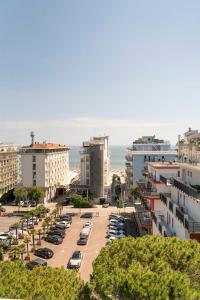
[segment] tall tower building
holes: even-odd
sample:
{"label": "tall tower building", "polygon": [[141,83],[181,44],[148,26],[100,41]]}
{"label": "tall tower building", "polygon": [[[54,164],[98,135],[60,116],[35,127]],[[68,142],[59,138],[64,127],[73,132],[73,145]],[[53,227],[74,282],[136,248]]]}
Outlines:
{"label": "tall tower building", "polygon": [[105,197],[105,189],[109,184],[109,175],[110,159],[109,155],[108,136],[102,137],[94,137],[89,141],[83,142],[83,148],[81,152],[81,159],[80,163],[81,175],[81,185],[88,186],[94,198]]}

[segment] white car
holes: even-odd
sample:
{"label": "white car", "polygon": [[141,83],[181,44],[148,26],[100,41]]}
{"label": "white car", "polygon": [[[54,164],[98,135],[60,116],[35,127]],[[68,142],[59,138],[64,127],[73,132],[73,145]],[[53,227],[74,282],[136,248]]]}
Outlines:
{"label": "white car", "polygon": [[90,232],[90,228],[89,227],[87,228],[83,228],[80,234],[80,237],[88,237]]}
{"label": "white car", "polygon": [[90,222],[86,222],[83,227],[84,228],[90,228],[91,230],[92,226],[92,223]]}
{"label": "white car", "polygon": [[114,234],[117,235],[124,234],[126,233],[122,230],[118,231],[119,230],[109,230],[108,229],[107,234]]}
{"label": "white car", "polygon": [[113,233],[109,232],[111,233],[107,233],[108,238],[109,237],[113,236],[118,238],[122,238],[127,236],[126,235],[122,233],[118,234],[118,233],[111,232]]}
{"label": "white car", "polygon": [[68,228],[72,225],[68,222],[66,221],[59,221],[61,222],[56,222],[57,225],[61,225],[66,228]]}
{"label": "white car", "polygon": [[113,224],[119,226],[120,227],[124,227],[124,223],[119,222],[115,220],[110,220],[110,223],[109,223],[112,227]]}
{"label": "white car", "polygon": [[69,261],[67,267],[69,269],[79,269],[81,265],[82,257],[81,252],[79,251],[74,251],[72,256]]}

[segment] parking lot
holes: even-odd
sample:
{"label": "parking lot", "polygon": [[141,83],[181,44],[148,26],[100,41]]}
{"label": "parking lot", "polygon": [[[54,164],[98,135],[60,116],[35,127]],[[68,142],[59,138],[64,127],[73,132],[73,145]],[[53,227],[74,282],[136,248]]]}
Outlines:
{"label": "parking lot", "polygon": [[[81,277],[84,281],[88,281],[92,272],[92,263],[96,257],[99,253],[102,247],[104,247],[107,241],[106,236],[107,227],[108,223],[108,217],[111,212],[117,213],[119,212],[116,207],[102,208],[102,206],[97,206],[96,208],[90,209],[75,209],[71,207],[64,207],[63,213],[71,212],[75,212],[81,214],[86,211],[91,211],[95,214],[92,219],[84,219],[79,216],[73,217],[71,227],[66,230],[66,235],[64,239],[62,244],[56,245],[46,242],[42,239],[42,245],[36,247],[48,247],[54,251],[54,256],[48,260],[48,265],[52,267],[59,267],[63,266],[66,267],[69,260],[72,254],[76,250],[80,250],[83,256],[82,262],[79,271]],[[89,236],[88,240],[87,245],[83,246],[76,245],[79,238],[80,233],[83,226],[87,221],[92,221],[92,229]],[[7,227],[8,221],[9,220],[10,225],[16,222],[16,217],[7,218],[3,216],[0,220],[1,225],[1,229],[3,232],[3,223],[5,222]],[[131,208],[126,208],[126,212],[133,212],[133,207],[129,207]],[[33,254],[31,258],[36,258]],[[8,228],[4,228],[7,230]]]}

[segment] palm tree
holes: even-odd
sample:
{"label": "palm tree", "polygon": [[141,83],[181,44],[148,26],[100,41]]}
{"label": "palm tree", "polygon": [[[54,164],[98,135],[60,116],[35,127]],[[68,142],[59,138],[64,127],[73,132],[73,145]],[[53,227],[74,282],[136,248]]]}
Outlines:
{"label": "palm tree", "polygon": [[61,214],[63,210],[63,206],[62,205],[58,203],[57,205],[56,203],[56,207],[58,210],[59,215],[61,215]]}
{"label": "palm tree", "polygon": [[41,239],[42,229],[41,228],[37,230],[37,232],[39,239],[37,243],[37,245],[41,245]]}
{"label": "palm tree", "polygon": [[20,246],[13,245],[13,247],[12,245],[9,251],[9,257],[12,259],[10,260],[15,260],[19,258],[21,253],[21,249]]}
{"label": "palm tree", "polygon": [[27,254],[26,259],[30,259],[29,249],[29,245],[31,241],[31,239],[29,235],[26,235],[24,239],[24,245],[26,246],[26,250]]}
{"label": "palm tree", "polygon": [[47,230],[49,229],[49,226],[51,222],[52,218],[49,216],[45,218],[44,221],[46,222]]}
{"label": "palm tree", "polygon": [[32,245],[33,247],[32,249],[34,252],[35,248],[35,238],[36,230],[35,229],[31,229],[29,232],[30,236],[31,234],[32,240]]}
{"label": "palm tree", "polygon": [[21,226],[20,227],[20,223],[16,223],[12,226],[15,228],[16,236],[16,240],[18,240],[18,230]]}
{"label": "palm tree", "polygon": [[9,249],[11,247],[13,239],[14,239],[13,235],[9,234],[6,239],[7,242],[8,240],[9,244]]}
{"label": "palm tree", "polygon": [[22,261],[23,259],[23,255],[25,252],[25,244],[20,244],[19,247],[20,254],[21,256]]}
{"label": "palm tree", "polygon": [[22,231],[22,236],[24,236],[24,223],[26,222],[27,216],[23,216],[20,220],[20,223]]}

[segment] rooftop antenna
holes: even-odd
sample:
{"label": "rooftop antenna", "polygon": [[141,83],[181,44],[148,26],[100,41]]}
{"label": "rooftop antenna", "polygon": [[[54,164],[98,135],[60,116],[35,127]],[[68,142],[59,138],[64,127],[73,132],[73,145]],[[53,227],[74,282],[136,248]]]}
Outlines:
{"label": "rooftop antenna", "polygon": [[35,144],[34,143],[35,134],[32,130],[30,134],[31,140],[31,145]]}

